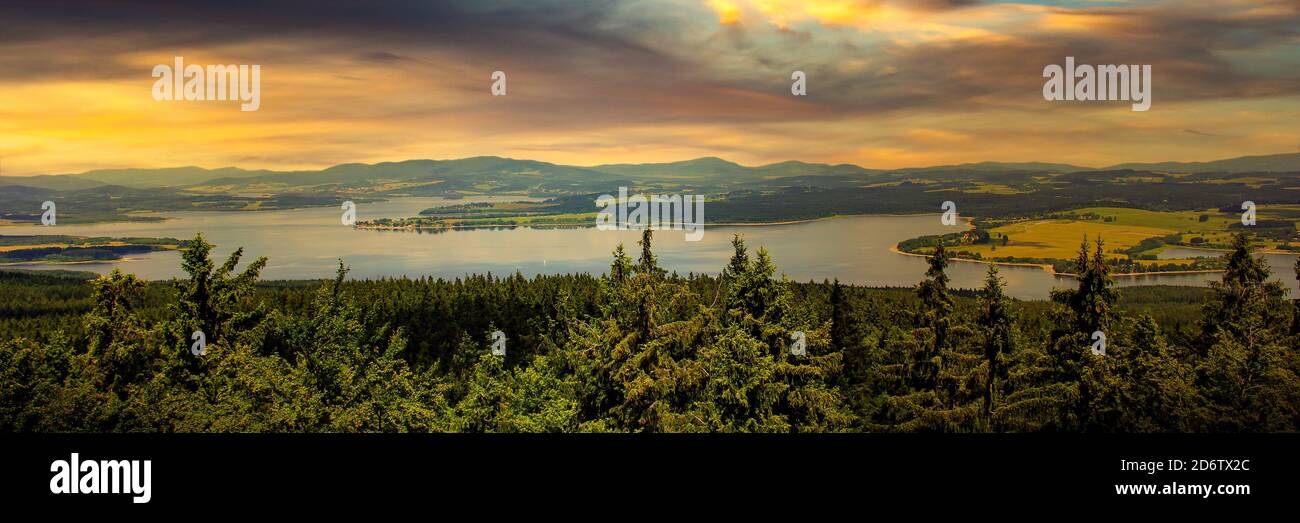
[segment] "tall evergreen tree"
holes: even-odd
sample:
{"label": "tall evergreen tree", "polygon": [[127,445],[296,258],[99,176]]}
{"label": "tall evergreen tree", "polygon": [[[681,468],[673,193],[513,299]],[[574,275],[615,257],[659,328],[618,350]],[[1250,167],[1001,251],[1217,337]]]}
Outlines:
{"label": "tall evergreen tree", "polygon": [[632,264],[625,252],[624,246],[620,243],[614,252],[614,257],[609,274],[610,279],[617,283],[621,283],[631,276],[632,270]]}
{"label": "tall evergreen tree", "polygon": [[731,243],[733,247],[733,254],[729,261],[728,265],[724,270],[724,274],[730,277],[735,278],[745,274],[748,270],[750,259],[743,239],[739,234],[735,234]]}
{"label": "tall evergreen tree", "polygon": [[643,274],[655,278],[661,278],[665,275],[666,270],[659,267],[657,256],[653,253],[652,248],[653,231],[647,227],[642,233],[642,238],[638,242],[641,248],[641,254],[639,260],[633,267],[634,271],[638,274]]}
{"label": "tall evergreen tree", "polygon": [[220,267],[215,267],[210,257],[211,245],[198,233],[194,239],[188,241],[182,251],[182,268],[190,278],[174,282],[180,294],[178,304],[186,331],[183,335],[185,339],[190,339],[190,329],[201,331],[209,344],[221,344],[231,340],[237,331],[251,327],[262,319],[264,312],[260,306],[249,306],[242,301],[251,295],[258,276],[267,263],[266,257],[260,257],[248,264],[240,274],[233,274],[243,254],[243,248],[236,249]]}
{"label": "tall evergreen tree", "polygon": [[1297,376],[1295,348],[1286,346],[1288,339],[1284,319],[1286,312],[1285,291],[1280,282],[1270,279],[1270,271],[1265,259],[1251,255],[1249,237],[1242,232],[1234,237],[1233,250],[1226,254],[1227,267],[1220,282],[1212,283],[1209,297],[1203,308],[1202,333],[1199,342],[1203,357],[1197,369],[1197,384],[1214,406],[1205,422],[1212,430],[1277,430],[1300,423],[1300,380]]}
{"label": "tall evergreen tree", "polygon": [[940,240],[936,245],[933,254],[927,259],[928,265],[924,280],[918,285],[917,294],[921,301],[921,325],[929,330],[930,342],[926,350],[917,358],[918,386],[923,389],[934,389],[937,385],[938,377],[941,370],[941,352],[949,346],[948,333],[952,319],[955,300],[948,288],[949,278],[945,272],[952,257]]}
{"label": "tall evergreen tree", "polygon": [[86,330],[90,337],[90,353],[95,354],[103,352],[114,340],[122,338],[126,330],[132,327],[135,320],[132,313],[135,301],[141,298],[146,283],[134,275],[124,273],[116,266],[109,274],[91,281],[93,306],[85,321]]}
{"label": "tall evergreen tree", "polygon": [[1070,315],[1070,334],[1084,333],[1088,338],[1096,331],[1106,332],[1113,319],[1118,293],[1113,287],[1114,283],[1110,277],[1110,265],[1104,253],[1104,243],[1099,235],[1090,256],[1088,242],[1085,235],[1075,262],[1079,284],[1076,290],[1053,290],[1052,299],[1067,306],[1067,310]]}
{"label": "tall evergreen tree", "polygon": [[983,407],[982,412],[986,429],[991,429],[993,411],[997,397],[998,383],[1003,380],[1007,371],[1004,362],[1014,349],[1015,343],[1015,329],[1013,313],[1010,301],[1003,292],[1004,284],[998,273],[996,265],[990,264],[979,302],[980,308],[976,322],[983,334],[983,353],[985,369]]}
{"label": "tall evergreen tree", "polygon": [[128,388],[148,378],[149,373],[156,369],[155,361],[159,354],[159,343],[153,336],[154,332],[142,325],[135,313],[136,303],[143,298],[146,283],[134,275],[121,272],[117,267],[108,274],[91,281],[93,307],[85,316],[83,321],[88,337],[89,348],[83,363],[89,364],[81,369],[84,378],[92,380],[108,391],[116,392],[120,397],[126,397]]}

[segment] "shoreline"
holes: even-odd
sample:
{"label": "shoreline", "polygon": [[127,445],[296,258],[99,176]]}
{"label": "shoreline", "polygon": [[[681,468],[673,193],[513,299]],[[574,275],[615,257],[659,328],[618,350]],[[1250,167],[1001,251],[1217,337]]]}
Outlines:
{"label": "shoreline", "polygon": [[[942,213],[916,213],[912,214],[844,214],[813,218],[764,222],[742,222],[704,223],[702,228],[719,227],[740,227],[793,225],[848,218],[861,217],[908,217],[932,215],[938,215]],[[546,224],[533,223],[529,224],[491,225],[486,224],[466,225],[420,226],[395,226],[357,225],[353,228],[360,230],[391,230],[395,231],[410,230],[432,230],[462,228],[468,229],[479,228],[524,227],[563,227],[594,228],[596,225],[578,224]],[[962,217],[961,220],[965,221],[968,228],[973,227],[971,218]]]}
{"label": "shoreline", "polygon": [[[981,260],[955,257],[951,260],[970,263],[978,263],[1002,266],[1035,267],[1055,276],[1077,276],[1071,273],[1057,273],[1051,264],[1039,264],[1024,262],[1004,262],[985,260]],[[915,257],[930,258],[930,255],[906,252],[899,249],[897,243],[889,248],[890,252],[901,255]]]}
{"label": "shoreline", "polygon": [[[39,260],[12,262],[0,262],[0,268],[7,267],[15,267],[41,265],[61,266],[62,265],[78,265],[108,263],[118,263],[138,261],[144,259],[131,256],[122,256],[112,259],[87,260],[65,261]],[[173,246],[167,246],[167,248],[156,249],[148,252],[152,253],[163,252],[180,252],[179,247]]]}
{"label": "shoreline", "polygon": [[[972,263],[980,263],[989,265],[1023,267],[1037,267],[1051,275],[1061,277],[1072,277],[1077,278],[1077,274],[1061,272],[1056,272],[1054,266],[1050,264],[1040,264],[1024,262],[1005,262],[986,260],[979,260],[953,257],[953,261]],[[1159,271],[1128,273],[1115,273],[1109,275],[1112,277],[1127,277],[1173,275],[1212,274],[1219,274],[1225,271],[1221,269],[1206,269],[1198,270]],[[890,247],[890,252],[907,256],[929,258],[929,255],[905,252],[898,249],[898,243]]]}
{"label": "shoreline", "polygon": [[[1251,251],[1255,254],[1265,254],[1288,255],[1300,256],[1300,251],[1296,251],[1271,248],[1264,248]],[[1185,249],[1219,253],[1231,252],[1231,249],[1223,248],[1217,248],[1197,247],[1182,245],[1172,245],[1172,247]]]}
{"label": "shoreline", "polygon": [[139,261],[141,258],[135,258],[124,257],[108,260],[91,260],[69,261],[49,261],[41,260],[25,262],[6,262],[0,263],[0,267],[28,266],[33,265],[78,265],[102,263],[114,263],[135,261]]}

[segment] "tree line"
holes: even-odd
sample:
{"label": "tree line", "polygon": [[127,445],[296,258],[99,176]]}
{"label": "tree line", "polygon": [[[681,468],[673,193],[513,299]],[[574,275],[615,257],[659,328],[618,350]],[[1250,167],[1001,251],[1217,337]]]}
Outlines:
{"label": "tree line", "polygon": [[[974,294],[951,290],[946,272],[952,255],[938,243],[923,280],[910,290],[869,289],[832,282],[797,284],[779,274],[767,250],[751,251],[737,235],[733,254],[719,275],[675,274],[660,266],[652,247],[653,233],[644,231],[636,258],[619,245],[607,274],[362,280],[349,282],[343,262],[331,281],[258,283],[265,257],[243,264],[242,248],[218,264],[201,234],[181,251],[185,278],[153,285],[118,270],[85,283],[46,275],[0,276],[0,285],[22,302],[0,302],[0,427],[8,431],[216,431],[731,432],[917,431],[932,432],[1225,432],[1294,431],[1300,424],[1300,301],[1289,300],[1263,260],[1252,255],[1249,236],[1238,235],[1221,280],[1199,294],[1199,311],[1175,300],[1158,300],[1146,312],[1123,304],[1100,240],[1082,242],[1075,264],[1078,287],[1054,291],[1049,303],[1020,302],[1007,297],[996,266],[990,266],[984,287]],[[507,333],[506,355],[492,355],[490,332]],[[193,354],[193,332],[204,333],[205,354]],[[790,344],[801,334],[807,349],[797,355]],[[1098,351],[1096,333],[1104,334],[1104,351]]]}

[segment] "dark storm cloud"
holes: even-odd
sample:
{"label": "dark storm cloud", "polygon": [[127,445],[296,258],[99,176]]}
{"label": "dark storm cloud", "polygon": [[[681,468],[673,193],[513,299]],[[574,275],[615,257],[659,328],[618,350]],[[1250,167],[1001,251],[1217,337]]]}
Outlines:
{"label": "dark storm cloud", "polygon": [[645,51],[627,37],[627,29],[638,30],[636,22],[619,23],[616,31],[600,30],[613,20],[617,1],[501,2],[468,0],[429,2],[382,0],[349,2],[179,2],[162,6],[155,2],[44,2],[27,5],[6,4],[0,7],[0,43],[118,35],[146,35],[155,46],[227,44],[273,37],[368,39],[437,45],[466,45],[472,47],[530,52],[546,51],[547,42],[530,42],[529,35],[549,34],[576,42],[635,51]]}
{"label": "dark storm cloud", "polygon": [[[195,49],[269,40],[298,40],[324,48],[355,45],[442,48],[468,53],[495,53],[510,56],[559,59],[566,53],[591,48],[622,54],[631,62],[656,59],[656,54],[628,37],[630,32],[648,29],[633,22],[612,23],[611,12],[616,3],[606,1],[528,2],[497,2],[467,1],[422,3],[397,1],[346,2],[180,2],[168,5],[128,1],[124,2],[49,2],[0,5],[0,46],[48,46],[62,50],[93,42],[94,48],[59,61],[55,53],[40,53],[40,62],[56,56],[54,63],[36,64],[37,58],[5,54],[0,63],[7,79],[58,76],[66,69],[99,69],[107,78],[128,73],[115,67],[112,55],[133,52]],[[400,54],[381,50],[362,53],[377,61],[389,61]]]}

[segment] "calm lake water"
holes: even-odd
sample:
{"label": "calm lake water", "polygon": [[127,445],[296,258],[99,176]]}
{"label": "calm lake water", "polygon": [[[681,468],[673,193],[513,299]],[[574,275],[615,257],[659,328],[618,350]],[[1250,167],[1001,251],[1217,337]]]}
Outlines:
{"label": "calm lake water", "polygon": [[[1294,297],[1300,294],[1300,288],[1295,277],[1295,266],[1297,255],[1289,254],[1265,253],[1263,256],[1269,265],[1274,277],[1284,282],[1290,289],[1290,296]],[[1225,251],[1176,247],[1170,247],[1161,252],[1158,257],[1164,259],[1176,259],[1218,257],[1224,255]],[[1171,283],[1182,285],[1204,285],[1206,281],[1218,280],[1220,275],[1214,274],[1207,275],[1186,275],[1202,281],[1187,283]],[[1170,278],[1178,277],[1171,274]]]}
{"label": "calm lake water", "polygon": [[[263,279],[311,279],[332,277],[340,257],[351,267],[351,278],[408,277],[430,276],[451,278],[477,273],[533,275],[578,272],[605,273],[615,247],[622,242],[635,259],[639,231],[600,231],[593,228],[538,229],[469,229],[435,233],[358,230],[340,224],[341,209],[333,207],[276,211],[158,213],[170,219],[161,222],[42,226],[34,225],[0,227],[0,234],[65,234],[87,236],[138,236],[190,238],[199,231],[216,246],[213,252],[221,258],[242,245],[247,260],[261,255],[269,258]],[[798,281],[840,278],[842,282],[876,286],[911,286],[921,279],[926,268],[925,259],[892,253],[889,248],[903,239],[952,231],[935,216],[859,216],[788,225],[706,227],[702,241],[685,242],[683,231],[657,231],[654,248],[662,266],[680,273],[718,273],[730,258],[732,234],[741,234],[750,248],[768,247],[779,271]],[[116,266],[150,280],[181,276],[179,252],[157,252],[136,256],[129,261],[58,266],[28,265],[18,267],[45,269],[60,268],[106,272]],[[357,205],[357,219],[413,216],[428,207],[483,201],[520,200],[516,197],[450,199],[410,197]],[[1074,286],[1073,278],[1057,277],[1033,267],[1001,267],[1009,295],[1024,299],[1045,299],[1053,287]],[[1200,285],[1219,276],[1212,275],[1158,275],[1118,278],[1120,285]],[[948,271],[956,288],[982,287],[986,264],[957,262]],[[1295,293],[1294,256],[1274,255],[1269,260]]]}

